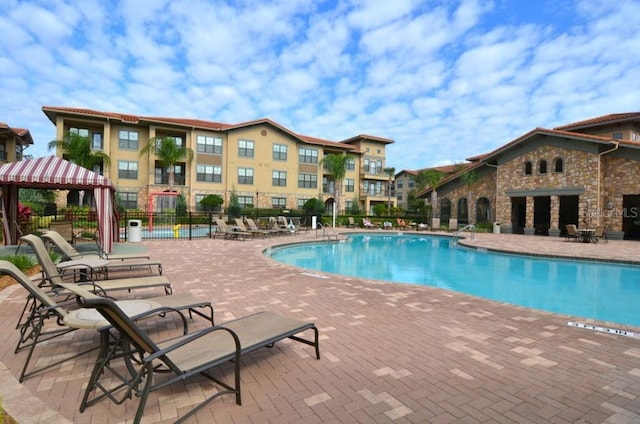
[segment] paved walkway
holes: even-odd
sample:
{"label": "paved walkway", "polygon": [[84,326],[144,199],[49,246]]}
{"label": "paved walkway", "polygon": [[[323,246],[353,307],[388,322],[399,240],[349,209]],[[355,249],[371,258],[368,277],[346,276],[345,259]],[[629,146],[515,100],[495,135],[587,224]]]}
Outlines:
{"label": "paved walkway", "polygon": [[[241,241],[215,240],[144,242],[153,258],[163,261],[166,276],[173,280],[175,292],[188,292],[214,303],[218,323],[265,308],[303,320],[313,320],[320,329],[322,360],[316,361],[310,347],[285,341],[242,358],[243,406],[236,405],[231,395],[216,400],[188,422],[245,423],[573,423],[640,423],[640,340],[566,326],[568,317],[508,305],[434,288],[389,283],[308,272],[271,261],[261,254],[268,245],[314,238],[315,231],[291,237]],[[20,423],[131,423],[138,400],[132,399],[119,406],[105,400],[79,414],[78,404],[94,358],[90,353],[18,384],[15,380],[26,353],[13,354],[17,336],[14,324],[26,295],[21,287],[13,286],[0,293],[0,339],[0,396],[5,407]],[[524,252],[630,261],[640,260],[640,242],[613,241],[596,245],[570,243],[548,237],[478,234],[475,240],[465,241],[471,246]],[[193,379],[184,386],[175,385],[152,395],[145,411],[145,423],[172,422],[215,387],[205,380]],[[42,363],[98,342],[95,331],[79,331],[36,350],[35,359]],[[170,331],[175,323],[169,320],[157,320],[160,331]],[[200,319],[191,328],[205,327]]]}

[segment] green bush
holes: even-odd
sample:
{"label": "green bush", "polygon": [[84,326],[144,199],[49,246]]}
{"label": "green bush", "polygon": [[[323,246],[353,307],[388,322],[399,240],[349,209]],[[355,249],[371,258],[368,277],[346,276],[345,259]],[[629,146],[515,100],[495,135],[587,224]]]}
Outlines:
{"label": "green bush", "polygon": [[5,260],[12,263],[19,269],[24,272],[34,267],[36,264],[35,260],[31,257],[26,255],[4,255],[0,256],[0,260]]}

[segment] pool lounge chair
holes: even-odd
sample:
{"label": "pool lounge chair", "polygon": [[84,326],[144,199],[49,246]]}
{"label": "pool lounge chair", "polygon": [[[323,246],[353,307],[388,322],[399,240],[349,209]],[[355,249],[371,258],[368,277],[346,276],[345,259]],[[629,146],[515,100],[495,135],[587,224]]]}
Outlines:
{"label": "pool lounge chair", "polygon": [[258,229],[254,230],[250,228],[247,228],[241,218],[235,218],[234,221],[236,223],[236,227],[240,229],[242,231],[246,233],[249,233],[252,237],[259,236],[266,236],[266,234],[262,231]]}
{"label": "pool lounge chair", "polygon": [[[317,329],[313,323],[300,321],[268,312],[261,312],[163,342],[155,342],[111,300],[104,298],[85,298],[79,295],[78,302],[83,307],[96,308],[113,327],[101,329],[101,347],[81,403],[80,412],[102,399],[107,398],[119,404],[130,398],[134,392],[139,400],[133,423],[141,422],[149,393],[179,382],[183,382],[194,376],[205,377],[221,387],[214,394],[206,398],[177,421],[181,422],[193,415],[216,398],[226,394],[234,394],[237,405],[241,405],[241,356],[264,347],[272,347],[276,342],[288,338],[315,347],[316,358],[320,359]],[[233,383],[224,381],[209,372],[222,364],[229,364],[233,370]],[[130,348],[114,353],[110,341],[114,338]],[[128,366],[129,374],[118,372],[119,356]],[[304,339],[296,334],[312,329],[314,333],[313,340]],[[109,381],[111,377],[119,379],[121,384],[111,385],[99,383],[102,377]],[[156,381],[156,372],[161,373]]]}
{"label": "pool lounge chair", "polygon": [[[91,279],[91,275],[100,271],[92,269],[91,262],[87,260],[84,266],[85,272],[82,276],[87,279],[85,283],[93,285],[93,291],[110,292],[108,291],[142,289],[158,287],[163,288],[166,294],[171,294],[172,290],[170,281],[163,276],[147,276],[95,281]],[[20,238],[26,243],[30,245],[42,269],[43,277],[42,284],[49,285],[51,289],[56,289],[60,283],[65,282],[60,271],[49,255],[43,241],[38,237],[34,235],[27,235]],[[74,269],[81,270],[83,266],[81,259],[74,263]]]}
{"label": "pool lounge chair", "polygon": [[53,221],[48,226],[49,230],[55,231],[63,237],[68,243],[75,244],[76,238],[76,233],[73,228],[73,223],[70,221]]}
{"label": "pool lounge chair", "polygon": [[109,254],[101,250],[96,250],[92,252],[81,252],[77,250],[77,248],[67,242],[61,234],[54,230],[48,230],[43,233],[42,237],[56,246],[56,247],[66,259],[78,259],[84,257],[97,256],[104,259],[113,260],[125,260],[134,259],[138,260],[143,259],[150,259],[150,255],[142,253],[122,254]]}
{"label": "pool lounge chair", "polygon": [[[47,292],[36,284],[13,264],[7,261],[0,260],[0,274],[9,275],[25,289],[28,294],[23,312],[19,318],[16,327],[20,334],[15,350],[15,354],[28,349],[28,353],[19,377],[20,382],[33,375],[93,350],[94,348],[76,353],[61,360],[57,360],[42,367],[29,370],[29,366],[35,347],[39,344],[63,335],[80,328],[85,328],[86,321],[79,309],[67,310],[68,302],[57,300],[52,292]],[[153,305],[145,316],[176,311],[188,310],[190,317],[194,313],[208,320],[214,326],[214,312],[210,302],[199,300],[188,294],[182,295],[162,296],[143,299],[149,305]],[[65,289],[83,293],[90,297],[91,294],[80,286],[66,283],[62,283]],[[116,301],[121,306],[125,307],[131,304],[132,300]],[[92,324],[99,327],[109,323],[104,321],[97,321]],[[56,326],[47,325],[54,322]]]}
{"label": "pool lounge chair", "polygon": [[[42,238],[52,243],[63,256],[64,261],[80,261],[96,259],[108,260],[100,268],[101,272],[97,275],[104,275],[107,280],[109,271],[130,270],[142,268],[148,268],[150,273],[156,268],[159,275],[162,275],[162,263],[158,261],[154,261],[150,260],[148,255],[115,255],[111,257],[98,254],[83,254],[79,252],[63,238],[60,234],[55,231],[47,231],[42,236]],[[65,267],[64,262],[59,265]],[[72,265],[66,264],[67,267]]]}
{"label": "pool lounge chair", "polygon": [[213,235],[214,239],[217,235],[221,235],[228,239],[243,240],[247,237],[252,237],[251,233],[241,230],[240,228],[227,226],[224,220],[218,218],[214,218],[214,221],[217,227],[217,231]]}
{"label": "pool lounge chair", "polygon": [[265,236],[270,235],[275,235],[280,231],[276,230],[262,229],[258,227],[254,220],[250,218],[246,218],[247,224],[249,228],[249,230],[255,233],[265,235]]}
{"label": "pool lounge chair", "polygon": [[602,226],[596,226],[595,231],[592,237],[595,243],[600,243],[598,242],[603,241],[605,243],[609,242],[608,241],[606,235],[606,227]]}

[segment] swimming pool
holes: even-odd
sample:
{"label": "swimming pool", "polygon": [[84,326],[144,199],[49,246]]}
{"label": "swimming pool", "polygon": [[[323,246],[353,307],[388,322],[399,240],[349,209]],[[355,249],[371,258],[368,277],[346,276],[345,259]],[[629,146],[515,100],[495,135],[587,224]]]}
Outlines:
{"label": "swimming pool", "polygon": [[[176,238],[173,228],[165,228],[157,227],[150,231],[146,228],[142,228],[140,231],[142,240],[143,239]],[[209,227],[203,226],[205,227],[191,227],[191,237],[195,238],[208,237],[210,231]],[[189,228],[186,226],[182,226],[178,231],[178,238],[189,238]],[[124,238],[125,230],[121,228],[121,238]]]}
{"label": "swimming pool", "polygon": [[303,244],[270,249],[269,256],[277,261],[307,269],[364,278],[437,287],[522,306],[584,318],[636,326],[640,326],[640,267],[631,265],[532,257],[480,251],[452,246],[448,237],[403,235],[363,235],[350,235],[344,242]]}

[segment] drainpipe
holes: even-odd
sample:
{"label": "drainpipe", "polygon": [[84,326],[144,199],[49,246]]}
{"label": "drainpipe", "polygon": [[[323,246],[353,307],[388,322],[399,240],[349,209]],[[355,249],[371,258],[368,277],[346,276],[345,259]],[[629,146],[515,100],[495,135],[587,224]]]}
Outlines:
{"label": "drainpipe", "polygon": [[619,147],[619,142],[612,140],[611,142],[616,145],[612,149],[601,152],[598,154],[597,175],[597,225],[601,224],[600,223],[601,217],[601,194],[600,196],[601,188],[601,157],[606,154],[616,151]]}

